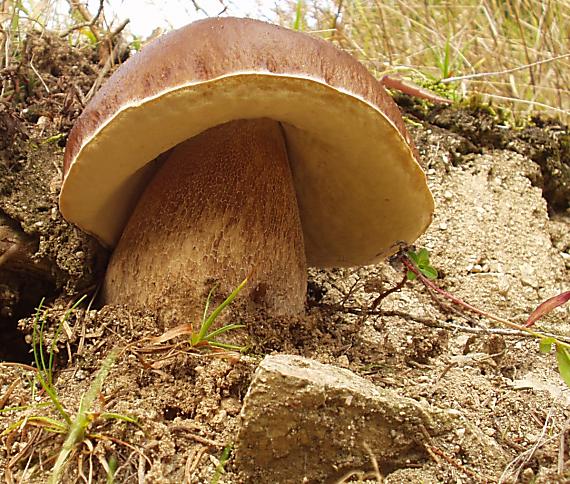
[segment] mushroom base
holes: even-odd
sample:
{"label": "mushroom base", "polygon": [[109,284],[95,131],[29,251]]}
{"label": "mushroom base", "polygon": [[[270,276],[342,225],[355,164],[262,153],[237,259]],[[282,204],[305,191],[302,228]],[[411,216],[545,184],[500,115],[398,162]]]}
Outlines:
{"label": "mushroom base", "polygon": [[240,295],[251,311],[261,309],[273,316],[295,315],[303,312],[306,290],[306,265],[303,238],[297,202],[280,123],[265,119],[235,121],[215,127],[179,145],[173,149],[142,195],[111,258],[103,288],[103,299],[105,303],[148,308],[156,312],[166,325],[199,320],[202,316],[207,293],[215,286],[220,297],[225,297],[248,276],[250,280]]}

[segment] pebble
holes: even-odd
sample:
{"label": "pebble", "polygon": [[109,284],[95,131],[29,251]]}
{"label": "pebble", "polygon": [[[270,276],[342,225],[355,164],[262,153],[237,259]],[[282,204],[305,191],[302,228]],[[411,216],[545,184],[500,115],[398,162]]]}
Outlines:
{"label": "pebble", "polygon": [[48,118],[45,116],[40,116],[37,121],[36,125],[42,129],[45,129],[47,126],[49,122],[49,118]]}
{"label": "pebble", "polygon": [[501,277],[498,282],[498,286],[497,290],[500,295],[503,296],[507,296],[509,292],[510,288],[510,284],[507,278],[505,277]]}
{"label": "pebble", "polygon": [[85,370],[80,369],[78,370],[77,370],[75,374],[75,378],[78,380],[83,380],[87,378],[88,374]]}
{"label": "pebble", "polygon": [[534,267],[527,263],[525,263],[520,266],[521,278],[521,283],[525,284],[534,288],[538,288],[539,284],[536,276]]}

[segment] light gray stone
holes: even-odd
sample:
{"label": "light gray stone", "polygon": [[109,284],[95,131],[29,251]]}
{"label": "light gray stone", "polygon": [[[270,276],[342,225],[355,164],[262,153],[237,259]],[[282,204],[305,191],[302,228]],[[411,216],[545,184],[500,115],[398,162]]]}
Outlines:
{"label": "light gray stone", "polygon": [[266,357],[259,366],[244,401],[241,413],[242,423],[236,442],[236,465],[247,482],[277,482],[281,483],[322,482],[334,482],[351,470],[371,468],[371,452],[385,472],[423,456],[421,425],[427,430],[434,429],[434,419],[438,421],[437,427],[442,428],[442,420],[449,419],[442,413],[438,413],[412,399],[403,397],[392,391],[378,388],[373,384],[350,371],[297,356],[279,355]]}

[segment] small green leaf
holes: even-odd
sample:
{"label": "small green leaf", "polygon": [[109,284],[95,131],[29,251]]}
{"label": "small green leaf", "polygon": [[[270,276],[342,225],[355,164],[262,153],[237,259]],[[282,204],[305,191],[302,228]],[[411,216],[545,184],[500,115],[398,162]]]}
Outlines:
{"label": "small green leaf", "polygon": [[415,273],[411,271],[407,271],[407,278],[410,282],[411,281],[415,280],[417,276],[416,275]]}
{"label": "small green leaf", "polygon": [[550,337],[545,337],[540,340],[539,344],[539,348],[542,353],[550,353],[553,344],[554,344],[556,340],[554,338]]}
{"label": "small green leaf", "polygon": [[246,326],[242,324],[229,324],[220,328],[219,328],[205,336],[204,340],[208,341],[212,340],[221,334],[238,329],[244,328]]}
{"label": "small green leaf", "polygon": [[412,260],[412,261],[416,266],[419,265],[419,259],[418,254],[411,250],[407,252],[407,254],[408,258]]}
{"label": "small green leaf", "polygon": [[433,280],[437,279],[438,277],[438,273],[436,269],[428,265],[429,266],[424,266],[420,268],[421,273],[427,278]]}
{"label": "small green leaf", "polygon": [[423,248],[418,252],[417,257],[419,266],[429,265],[429,253],[427,249]]}
{"label": "small green leaf", "polygon": [[567,348],[560,345],[556,345],[556,353],[558,364],[560,374],[566,384],[566,385],[570,387],[570,356]]}

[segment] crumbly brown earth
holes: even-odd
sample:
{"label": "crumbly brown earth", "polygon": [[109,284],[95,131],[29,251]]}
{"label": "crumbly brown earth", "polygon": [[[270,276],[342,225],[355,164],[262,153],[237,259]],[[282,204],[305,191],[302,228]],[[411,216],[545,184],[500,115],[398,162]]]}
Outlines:
{"label": "crumbly brown earth", "polygon": [[[355,269],[311,271],[306,317],[269,320],[257,316],[244,320],[237,306],[225,320],[244,323],[246,328],[225,336],[224,341],[250,346],[245,356],[191,350],[182,338],[151,340],[162,333],[154,315],[122,307],[85,308],[72,313],[58,337],[55,386],[64,408],[74,415],[102,362],[114,347],[120,351],[93,410],[137,417],[138,425],[97,417],[88,437],[67,465],[64,483],[92,477],[94,483],[107,481],[106,465],[116,458],[115,482],[211,482],[224,449],[233,442],[239,426],[239,410],[253,372],[264,354],[275,353],[297,354],[352,370],[374,384],[441,409],[454,409],[470,427],[477,427],[497,444],[486,448],[467,439],[465,427],[424,439],[421,457],[390,470],[385,482],[525,482],[569,482],[568,428],[570,393],[558,374],[554,355],[540,354],[536,340],[509,335],[495,324],[464,316],[439,306],[417,282],[387,297],[375,311],[365,313],[379,294],[401,281],[401,272],[387,264]],[[437,205],[433,225],[417,244],[429,248],[432,262],[440,271],[439,285],[476,306],[519,323],[544,299],[570,288],[570,241],[568,128],[551,121],[535,120],[522,130],[504,129],[500,118],[486,108],[426,108],[406,101],[410,122]],[[45,343],[48,348],[67,307],[81,294],[93,295],[106,255],[95,242],[64,222],[57,210],[64,137],[81,107],[79,92],[86,93],[97,76],[97,57],[51,38],[39,42],[30,37],[28,54],[51,92],[47,92],[24,61],[15,75],[26,88],[0,104],[0,209],[6,224],[27,238],[24,259],[30,259],[24,272],[8,261],[0,267],[0,357],[6,361],[32,361],[26,351],[14,352],[14,341],[30,340],[34,307],[44,295],[50,308],[46,318]],[[6,482],[45,482],[64,438],[28,424],[0,437],[0,477]],[[0,367],[0,408],[32,405],[47,400],[32,380],[30,369],[3,363]],[[62,420],[49,406],[0,413],[0,433],[26,416],[46,415]],[[570,336],[570,310],[566,306],[543,319],[540,329]],[[230,483],[249,482],[229,460],[218,482]],[[496,457],[506,455],[511,465]]]}

